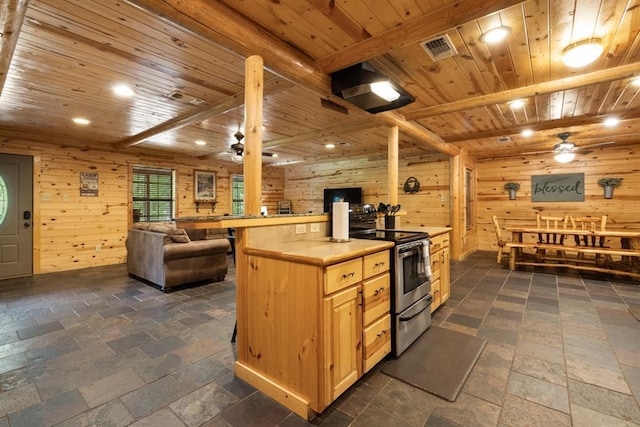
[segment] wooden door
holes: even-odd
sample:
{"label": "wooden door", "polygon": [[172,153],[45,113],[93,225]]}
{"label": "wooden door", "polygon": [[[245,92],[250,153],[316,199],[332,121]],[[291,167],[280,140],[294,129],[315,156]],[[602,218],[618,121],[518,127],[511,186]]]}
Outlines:
{"label": "wooden door", "polygon": [[32,229],[33,221],[33,157],[7,154],[0,154],[0,279],[4,278],[31,275],[33,270],[33,233]]}
{"label": "wooden door", "polygon": [[339,292],[325,299],[325,319],[324,323],[325,357],[324,363],[325,371],[325,404],[328,405],[353,384],[355,383],[361,374],[362,362],[362,346],[361,342],[362,332],[361,286],[355,286]]}

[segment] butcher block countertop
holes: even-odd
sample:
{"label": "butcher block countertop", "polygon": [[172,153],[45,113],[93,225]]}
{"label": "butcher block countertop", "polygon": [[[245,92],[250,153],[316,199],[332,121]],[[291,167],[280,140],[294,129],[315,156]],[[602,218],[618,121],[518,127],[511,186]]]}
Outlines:
{"label": "butcher block countertop", "polygon": [[303,240],[274,244],[259,244],[253,245],[244,249],[244,253],[248,255],[256,255],[271,258],[322,266],[327,266],[394,247],[393,242],[377,240],[352,239],[348,242],[338,243],[334,242],[330,242],[328,237],[310,240]]}

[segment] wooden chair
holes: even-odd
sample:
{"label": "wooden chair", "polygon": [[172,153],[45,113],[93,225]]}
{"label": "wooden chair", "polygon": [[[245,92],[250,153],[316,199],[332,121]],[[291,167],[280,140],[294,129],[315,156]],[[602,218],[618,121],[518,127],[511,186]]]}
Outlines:
{"label": "wooden chair", "polygon": [[496,236],[498,248],[497,259],[497,263],[501,263],[503,255],[504,248],[507,241],[503,239],[502,234],[501,227],[500,227],[498,219],[496,215],[493,215],[491,218],[494,229]]}
{"label": "wooden chair", "polygon": [[[540,213],[536,213],[536,220],[537,228],[552,231],[566,230],[569,223],[569,215],[561,216],[541,215]],[[538,233],[538,243],[543,244],[549,244],[558,245],[559,249],[554,252],[556,252],[555,256],[562,259],[566,258],[566,252],[560,248],[564,243],[565,235],[560,233]],[[547,257],[547,251],[544,249],[539,249],[535,255],[538,259]]]}
{"label": "wooden chair", "polygon": [[[593,217],[589,216],[583,217],[570,217],[570,221],[573,228],[577,230],[594,231],[606,231],[607,214],[600,217]],[[596,246],[596,237],[592,235],[590,240],[588,236],[574,236],[576,245],[579,246]],[[600,247],[604,247],[605,238],[600,236],[598,243]]]}

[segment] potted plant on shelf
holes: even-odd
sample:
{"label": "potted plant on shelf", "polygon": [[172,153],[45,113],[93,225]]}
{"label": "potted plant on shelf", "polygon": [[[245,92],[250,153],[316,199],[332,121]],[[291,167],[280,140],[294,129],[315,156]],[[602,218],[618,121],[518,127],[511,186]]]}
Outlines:
{"label": "potted plant on shelf", "polygon": [[515,182],[508,182],[504,184],[504,188],[508,190],[509,192],[509,199],[511,200],[515,200],[516,198],[516,193],[519,188],[520,188],[520,184]]}
{"label": "potted plant on shelf", "polygon": [[598,179],[598,183],[604,190],[604,198],[611,199],[613,195],[613,188],[620,185],[623,178],[606,177]]}

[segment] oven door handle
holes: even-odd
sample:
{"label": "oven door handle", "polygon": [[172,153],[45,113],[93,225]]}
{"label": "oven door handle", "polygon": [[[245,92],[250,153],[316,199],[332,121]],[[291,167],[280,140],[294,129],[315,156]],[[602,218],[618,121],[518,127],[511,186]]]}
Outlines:
{"label": "oven door handle", "polygon": [[405,258],[412,256],[418,253],[418,252],[416,249],[412,248],[402,252],[398,253],[398,258],[402,259]]}
{"label": "oven door handle", "polygon": [[430,309],[431,304],[433,300],[433,296],[429,293],[427,296],[423,298],[423,299],[425,306],[418,311],[418,312],[407,317],[400,317],[397,319],[401,322],[407,322],[413,319],[418,316],[422,313],[427,309]]}

